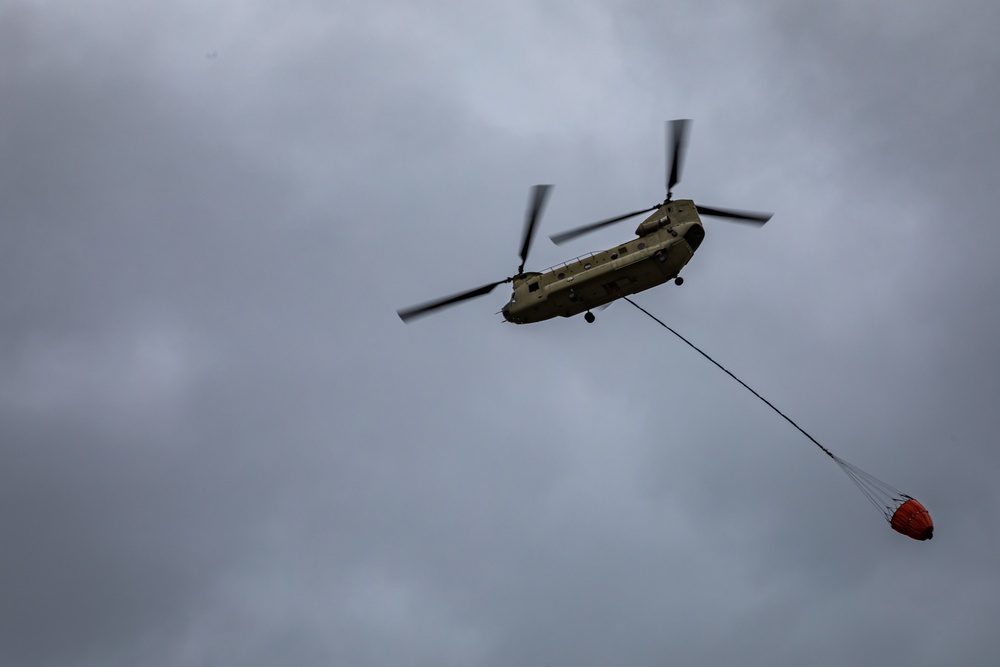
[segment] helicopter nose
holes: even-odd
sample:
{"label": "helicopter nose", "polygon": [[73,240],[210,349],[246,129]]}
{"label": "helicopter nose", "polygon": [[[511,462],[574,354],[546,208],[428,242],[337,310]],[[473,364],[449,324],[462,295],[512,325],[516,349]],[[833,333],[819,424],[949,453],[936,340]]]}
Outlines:
{"label": "helicopter nose", "polygon": [[510,307],[509,303],[503,305],[501,312],[503,316],[506,321],[510,321],[509,312],[509,307]]}

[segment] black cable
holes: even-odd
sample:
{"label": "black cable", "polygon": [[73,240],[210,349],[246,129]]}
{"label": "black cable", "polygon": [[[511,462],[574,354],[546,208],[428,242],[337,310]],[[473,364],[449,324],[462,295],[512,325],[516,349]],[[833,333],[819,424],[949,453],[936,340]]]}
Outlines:
{"label": "black cable", "polygon": [[628,302],[669,331],[720,369],[762,401],[804,435],[830,457],[839,461],[836,456],[769,401],[740,379],[676,331],[627,297],[622,297]]}
{"label": "black cable", "polygon": [[894,509],[902,502],[911,497],[835,455],[790,418],[769,401],[707,354],[665,323],[627,297],[622,298],[673,334],[749,391],[794,427],[838,464],[876,508],[889,520]]}

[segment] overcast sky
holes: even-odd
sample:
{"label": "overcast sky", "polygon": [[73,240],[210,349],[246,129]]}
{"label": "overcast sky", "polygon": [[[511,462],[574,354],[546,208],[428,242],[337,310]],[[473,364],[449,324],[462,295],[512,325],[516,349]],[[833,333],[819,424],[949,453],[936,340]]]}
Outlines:
{"label": "overcast sky", "polygon": [[[1000,4],[983,0],[892,2],[517,0],[489,4],[443,0],[240,0],[205,2],[4,0],[0,12],[0,662],[10,667],[239,665],[452,666],[991,664],[1000,654],[1000,489],[1000,360],[998,176],[1000,172]],[[519,327],[501,322],[506,289],[404,326],[394,310],[512,275],[530,186],[555,183],[527,268],[537,270],[632,237],[631,221],[556,248],[548,234],[659,202],[664,194],[664,120],[693,118],[683,179],[674,194],[710,205],[775,212],[763,229],[706,219],[707,239],[683,273],[687,282],[641,293],[636,301],[701,346],[839,455],[919,499],[935,517],[935,539],[919,543],[896,533],[827,457],[752,395],[625,302],[612,305],[590,326],[580,316]]]}

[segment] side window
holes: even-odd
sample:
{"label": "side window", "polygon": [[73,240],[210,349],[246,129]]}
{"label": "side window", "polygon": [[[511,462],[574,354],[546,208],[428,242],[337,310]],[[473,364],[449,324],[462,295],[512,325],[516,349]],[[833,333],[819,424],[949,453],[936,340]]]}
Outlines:
{"label": "side window", "polygon": [[528,289],[529,287],[529,292],[533,292],[538,290],[539,288],[539,284],[536,280],[536,282],[532,283],[529,284]]}

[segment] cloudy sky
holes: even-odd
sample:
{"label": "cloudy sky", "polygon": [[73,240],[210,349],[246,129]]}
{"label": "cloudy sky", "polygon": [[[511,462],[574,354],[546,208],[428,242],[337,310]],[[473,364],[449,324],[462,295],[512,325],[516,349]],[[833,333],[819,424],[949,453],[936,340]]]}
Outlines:
{"label": "cloudy sky", "polygon": [[[1000,4],[983,0],[888,2],[524,0],[488,4],[441,0],[243,0],[162,2],[5,0],[0,11],[0,663],[14,667],[235,665],[454,666],[988,664],[1000,654],[1000,489],[1000,389],[997,179],[1000,172]],[[922,500],[936,519],[936,539],[919,543],[897,534],[827,457],[741,387],[625,302],[614,305],[589,326],[580,317],[525,326],[501,323],[504,290],[404,326],[395,309],[512,275],[530,185],[556,183],[527,267],[537,270],[632,237],[629,222],[556,248],[547,234],[653,204],[664,197],[664,119],[694,118],[679,198],[776,213],[761,230],[714,220],[680,287],[665,284],[636,300],[718,359],[839,455]]]}

